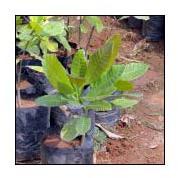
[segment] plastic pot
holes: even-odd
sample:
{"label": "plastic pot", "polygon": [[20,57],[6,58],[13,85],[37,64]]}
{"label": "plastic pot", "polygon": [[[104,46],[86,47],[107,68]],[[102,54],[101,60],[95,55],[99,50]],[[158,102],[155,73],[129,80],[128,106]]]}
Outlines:
{"label": "plastic pot", "polygon": [[41,73],[34,71],[34,70],[27,67],[23,67],[22,70],[22,74],[27,81],[33,85],[34,85],[34,86],[38,91],[43,92],[46,94],[48,94],[55,89],[53,89],[53,88],[48,81],[48,80],[43,73]]}
{"label": "plastic pot", "polygon": [[44,134],[49,126],[48,113],[48,109],[47,107],[43,107],[33,106],[34,107],[30,107],[16,108],[16,161],[19,161],[32,160],[40,157],[40,142]]}
{"label": "plastic pot", "polygon": [[165,22],[165,17],[163,16],[150,16],[150,19],[143,24],[143,28],[142,33],[146,40],[149,41],[158,41],[164,38],[165,28],[164,30]]}
{"label": "plastic pot", "polygon": [[[22,67],[33,66],[42,66],[42,62],[40,60],[36,59],[25,59],[24,61],[23,59],[21,63]],[[19,66],[20,66],[20,62],[16,65]]]}
{"label": "plastic pot", "polygon": [[[68,122],[73,115],[78,115],[80,116],[84,114],[84,112],[82,108],[77,107],[67,106],[68,107],[67,111],[69,115],[67,115],[58,107],[53,107],[51,108],[50,119],[50,125],[53,127],[59,127],[61,129],[66,122]],[[93,128],[87,133],[91,135],[94,133],[95,119],[95,111],[91,110],[89,110],[87,114],[91,119],[92,124],[91,128]]]}
{"label": "plastic pot", "polygon": [[[59,136],[60,131],[65,123],[71,119],[73,115],[83,115],[84,113],[82,109],[80,108],[69,107],[70,116],[66,116],[59,107],[54,107],[56,108],[51,108],[51,127],[48,131],[46,135],[44,137],[41,143],[41,154],[42,164],[92,164],[93,162],[93,144],[94,146],[93,139],[95,123],[95,112],[93,111],[88,111],[88,115],[91,119],[91,127],[89,131],[85,134],[85,138],[83,143],[81,145],[81,137],[75,138],[74,143],[78,142],[78,144],[74,144],[68,145],[66,147],[66,142],[62,141],[61,140]],[[61,147],[61,143],[63,144]],[[50,144],[46,143],[49,142]]]}
{"label": "plastic pot", "polygon": [[41,143],[41,158],[42,164],[92,164],[93,162],[93,137],[89,135],[86,135],[84,141],[82,145],[81,143],[81,137],[76,138],[74,141],[69,144],[61,140],[59,136],[59,130],[55,131],[50,129],[46,135],[44,137]]}
{"label": "plastic pot", "polygon": [[130,28],[134,28],[141,29],[142,27],[142,22],[144,22],[140,19],[138,19],[132,16],[131,15],[128,19],[128,25]]}
{"label": "plastic pot", "polygon": [[[21,79],[27,80],[29,83],[33,85],[33,86],[28,88],[24,90],[21,90],[22,96],[22,98],[27,98],[41,96],[45,94],[49,94],[50,92],[54,90],[43,73],[36,72],[36,71],[27,67],[28,66],[42,66],[42,64],[40,60],[36,59],[32,59],[27,60],[23,60],[22,62]],[[17,83],[17,78],[18,74],[16,72],[16,81]],[[19,62],[17,65],[17,69],[19,66]]]}
{"label": "plastic pot", "polygon": [[53,107],[51,108],[51,112],[50,116],[51,126],[54,127],[58,126],[58,127],[62,128],[65,123],[69,121],[71,116],[74,115],[82,115],[83,113],[83,109],[81,107],[77,107],[75,108],[71,106],[66,105],[66,112],[64,111],[59,107]]}
{"label": "plastic pot", "polygon": [[105,124],[111,126],[113,126],[119,121],[120,117],[120,112],[119,108],[114,108],[113,110],[104,112],[96,112],[95,115],[95,122],[101,124]]}
{"label": "plastic pot", "polygon": [[65,56],[67,57],[62,56],[58,56],[58,59],[64,67],[65,68],[69,70],[70,70],[70,67],[69,66],[72,60],[72,56]]}
{"label": "plastic pot", "polygon": [[40,90],[41,87],[37,85],[39,84],[36,84],[34,85],[24,89],[20,89],[21,98],[24,99],[29,99],[36,98],[40,96],[42,96],[46,94],[41,88]]}

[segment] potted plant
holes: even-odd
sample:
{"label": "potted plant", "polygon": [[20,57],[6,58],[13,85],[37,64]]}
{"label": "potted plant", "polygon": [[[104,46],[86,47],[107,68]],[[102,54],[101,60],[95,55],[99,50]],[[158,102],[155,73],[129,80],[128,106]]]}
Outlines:
{"label": "potted plant", "polygon": [[[118,90],[126,91],[131,89],[133,85],[131,81],[143,75],[148,70],[148,65],[143,63],[135,63],[114,65],[115,59],[118,53],[121,42],[119,35],[115,35],[106,42],[104,46],[93,53],[89,55],[89,60],[87,60],[84,50],[80,49],[75,55],[71,65],[71,74],[68,73],[54,55],[50,54],[45,55],[42,66],[45,74],[52,86],[57,89],[57,93],[52,95],[46,95],[38,98],[36,101],[38,105],[53,107],[51,106],[71,105],[80,108],[84,111],[79,115],[71,115],[58,131],[58,136],[50,135],[50,134],[43,139],[42,144],[42,162],[46,164],[92,164],[92,160],[85,162],[89,150],[91,158],[93,147],[91,143],[88,148],[86,143],[91,142],[94,130],[94,124],[90,124],[94,122],[94,116],[90,116],[90,111],[107,111],[112,110],[113,107],[125,108],[130,107],[138,103],[138,100],[126,98],[122,95],[113,95],[114,92]],[[85,85],[90,85],[90,89],[87,93],[83,93]],[[81,151],[87,149],[87,153],[83,155]],[[88,135],[90,139],[88,140]]]}
{"label": "potted plant", "polygon": [[[16,70],[17,75],[16,95],[17,99],[16,118],[16,161],[30,160],[35,158],[39,158],[40,148],[40,141],[44,133],[49,126],[49,111],[48,107],[38,106],[34,103],[34,98],[48,92],[52,90],[49,86],[46,79],[42,73],[35,72],[33,69],[23,68],[23,66],[32,65],[37,64],[37,69],[40,70],[39,64],[42,62],[39,60],[24,60],[18,57],[18,59],[16,58],[17,65]],[[48,52],[56,52],[58,45],[52,38],[54,36],[63,42],[65,42],[64,38],[65,32],[65,27],[62,22],[47,21],[47,17],[41,16],[29,16],[29,22],[24,24],[22,16],[16,16],[16,38],[18,39],[17,44],[23,55],[27,52],[32,56],[38,59],[41,59],[41,49],[43,53]],[[22,78],[26,80],[33,85],[28,88],[21,89]],[[32,99],[30,100],[22,100],[21,95],[27,99]],[[65,44],[68,48],[67,43]]]}

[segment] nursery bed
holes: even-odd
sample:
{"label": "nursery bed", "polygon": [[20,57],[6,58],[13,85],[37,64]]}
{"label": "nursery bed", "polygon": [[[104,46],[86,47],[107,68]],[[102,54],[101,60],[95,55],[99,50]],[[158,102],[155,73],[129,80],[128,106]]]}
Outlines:
{"label": "nursery bed", "polygon": [[[136,85],[134,90],[143,93],[143,100],[133,109],[126,112],[121,112],[121,117],[126,114],[127,114],[133,117],[129,125],[129,126],[119,123],[114,127],[111,128],[115,133],[122,134],[126,137],[126,139],[120,140],[113,140],[109,139],[103,146],[102,150],[95,153],[94,156],[95,164],[164,164],[164,41],[156,42],[145,42],[141,35],[139,30],[131,29],[127,28],[123,23],[117,21],[112,18],[107,16],[108,17],[102,17],[104,24],[108,26],[113,28],[112,32],[109,28],[104,30],[100,34],[94,33],[95,38],[92,39],[89,48],[90,51],[94,51],[103,44],[106,39],[111,35],[117,32],[121,33],[122,41],[122,45],[119,56],[121,56],[121,58],[118,57],[117,62],[125,62],[123,59],[143,61],[149,64],[150,68],[146,75],[136,81]],[[88,34],[82,36],[81,47],[85,48],[88,38]],[[78,33],[74,34],[70,37],[70,41],[78,43]],[[40,164],[40,160],[36,160],[38,161],[26,162],[28,164]],[[135,54],[134,52],[134,58],[131,52],[134,48],[137,49]],[[76,20],[71,21],[71,25],[76,23]],[[19,164],[25,164],[24,162],[18,163]]]}

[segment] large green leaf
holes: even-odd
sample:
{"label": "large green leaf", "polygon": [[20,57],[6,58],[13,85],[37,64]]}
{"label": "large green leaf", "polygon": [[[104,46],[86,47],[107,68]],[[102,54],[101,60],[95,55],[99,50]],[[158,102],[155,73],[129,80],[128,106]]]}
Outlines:
{"label": "large green leaf", "polygon": [[114,82],[115,84],[118,78],[122,73],[124,69],[124,64],[120,64],[122,65],[113,65],[109,71],[107,72],[91,86],[91,89],[87,95],[87,97],[99,98],[97,97],[99,96],[108,95],[112,93],[112,92],[116,90],[116,87],[114,86]]}
{"label": "large green leaf", "polygon": [[120,107],[121,108],[126,108],[131,107],[138,103],[138,101],[136,100],[124,98],[118,98],[120,99],[116,99],[110,102],[113,103],[115,105]]}
{"label": "large green leaf", "polygon": [[133,83],[132,83],[128,81],[118,80],[115,84],[116,87],[118,91],[127,91],[132,90],[134,86]]}
{"label": "large green leaf", "polygon": [[87,62],[84,51],[85,50],[81,49],[77,51],[72,61],[71,68],[71,72],[72,76],[77,77],[84,77],[86,72],[87,66]]}
{"label": "large green leaf", "polygon": [[112,106],[109,102],[102,100],[100,101],[95,101],[91,102],[87,105],[84,107],[88,110],[91,109],[97,111],[105,111],[112,110]]}
{"label": "large green leaf", "polygon": [[46,96],[42,96],[38,98],[35,100],[37,104],[41,106],[45,106],[49,107],[58,106],[66,104],[67,104],[71,101],[69,99],[64,97],[65,96],[59,95],[44,95]]}
{"label": "large green leaf", "polygon": [[85,135],[85,133],[87,133],[91,126],[91,119],[87,117],[82,116],[78,118],[76,124],[76,129],[79,135]]}
{"label": "large green leaf", "polygon": [[58,60],[57,57],[51,54],[47,54],[49,55],[45,55],[43,62],[43,67],[46,75],[48,79],[52,86],[58,90],[61,93],[65,95],[68,94],[73,93],[73,88],[71,84],[70,80],[67,74],[67,73],[62,65]]}
{"label": "large green leaf", "polygon": [[44,33],[45,33],[49,36],[55,36],[62,35],[64,33],[65,29],[65,24],[61,21],[49,21],[49,22],[43,25],[43,29]]}
{"label": "large green leaf", "polygon": [[90,128],[91,126],[91,122],[90,118],[83,116],[80,117],[72,118],[70,121],[65,124],[64,125],[61,131],[60,135],[63,140],[67,141],[71,141],[77,137],[77,136],[81,135],[85,135]]}
{"label": "large green leaf", "polygon": [[141,63],[128,63],[130,64],[126,64],[124,69],[122,73],[118,79],[119,80],[130,81],[138,78],[145,74],[145,73],[148,69],[149,66],[147,64]]}
{"label": "large green leaf", "polygon": [[77,118],[74,118],[72,119],[68,122],[65,124],[64,125],[61,131],[60,136],[62,139],[68,142],[71,141],[76,138],[79,134],[76,128]]}
{"label": "large green leaf", "polygon": [[108,40],[104,46],[96,51],[95,53],[91,54],[89,58],[89,62],[87,70],[86,77],[89,83],[92,83],[99,79],[103,73],[109,70],[113,64],[118,53],[119,48],[121,43],[121,40],[119,35],[115,35],[109,40]]}
{"label": "large green leaf", "polygon": [[101,17],[95,16],[85,16],[84,18],[93,26],[96,28],[97,32],[101,32],[103,29],[103,24],[100,18]]}

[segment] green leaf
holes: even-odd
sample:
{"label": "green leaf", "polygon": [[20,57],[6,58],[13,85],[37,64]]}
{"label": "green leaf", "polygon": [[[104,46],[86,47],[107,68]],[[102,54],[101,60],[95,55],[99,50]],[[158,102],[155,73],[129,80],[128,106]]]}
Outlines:
{"label": "green leaf", "polygon": [[64,68],[61,63],[60,63],[55,55],[49,54],[44,56],[43,67],[46,75],[48,79],[52,86],[56,89],[61,93],[65,95],[68,94],[73,93],[74,91],[69,78]]}
{"label": "green leaf", "polygon": [[149,66],[147,64],[141,63],[129,63],[131,64],[126,64],[124,69],[122,73],[118,79],[119,80],[129,81],[134,80],[140,77],[145,74],[145,73],[148,69]]}
{"label": "green leaf", "polygon": [[87,66],[87,62],[84,51],[85,50],[81,49],[77,51],[72,61],[71,68],[71,72],[72,76],[77,77],[84,77],[86,73]]}
{"label": "green leaf", "polygon": [[68,42],[66,38],[64,36],[60,35],[59,35],[55,37],[64,47],[66,49],[70,52],[71,51],[71,47]]}
{"label": "green leaf", "polygon": [[103,25],[100,17],[96,16],[85,16],[84,18],[93,26],[96,28],[97,32],[101,32],[103,29]]}
{"label": "green leaf", "polygon": [[82,116],[82,117],[77,118],[76,127],[76,129],[78,133],[78,135],[85,135],[85,132],[86,134],[89,130],[91,126],[91,119],[87,117]]}
{"label": "green leaf", "polygon": [[64,30],[65,26],[64,23],[61,21],[49,21],[48,23],[44,24],[43,29],[44,33],[45,33],[50,36],[55,36],[62,35],[64,33],[65,29]]}
{"label": "green leaf", "polygon": [[91,122],[90,118],[82,116],[83,117],[79,117],[73,118],[68,122],[65,124],[64,125],[61,131],[61,134],[60,135],[63,140],[68,141],[68,142],[73,140],[74,139],[78,136],[81,135],[85,135],[85,133],[89,130],[91,126]]}
{"label": "green leaf", "polygon": [[45,21],[45,17],[43,16],[29,16],[30,20],[30,23],[29,24],[32,29],[38,34],[40,34],[42,32],[43,28],[43,22]]}
{"label": "green leaf", "polygon": [[104,144],[107,139],[107,135],[97,127],[95,127],[94,138],[94,150],[97,151],[101,150],[102,145]]}
{"label": "green leaf", "polygon": [[27,66],[30,68],[38,72],[43,73],[44,73],[43,67],[39,66]]}
{"label": "green leaf", "polygon": [[102,144],[106,141],[107,137],[107,135],[97,127],[95,127],[94,138],[96,141]]}
{"label": "green leaf", "polygon": [[57,94],[58,95],[48,95],[42,96],[38,98],[35,100],[37,104],[41,106],[45,106],[49,107],[58,106],[62,105],[67,104],[70,102],[69,99],[68,99],[61,95]]}
{"label": "green leaf", "polygon": [[40,54],[40,50],[38,46],[36,45],[28,45],[28,48],[27,46],[26,51],[30,53],[30,54],[34,54],[39,55]]}
{"label": "green leaf", "polygon": [[27,41],[31,39],[32,37],[31,32],[32,34],[32,29],[30,29],[28,25],[22,25],[18,28],[18,33],[20,34],[17,35],[17,39],[18,38],[22,41]]}
{"label": "green leaf", "polygon": [[50,41],[48,37],[43,37],[41,41],[40,46],[44,54],[48,53],[47,52],[48,49],[50,52],[57,52],[58,50],[58,44],[55,42],[51,40]]}
{"label": "green leaf", "polygon": [[102,100],[100,101],[96,101],[92,102],[85,106],[85,107],[88,111],[89,109],[97,111],[105,111],[112,110],[112,106],[109,102]]}
{"label": "green leaf", "polygon": [[29,40],[31,41],[25,41],[23,40],[18,43],[18,46],[25,51],[29,52],[31,56],[32,55],[34,54],[39,55],[40,54],[40,50],[38,45],[39,41],[38,38],[34,37]]}
{"label": "green leaf", "polygon": [[76,128],[77,118],[72,118],[70,121],[65,124],[64,125],[61,131],[60,136],[62,139],[68,142],[69,142],[76,138],[79,134]]}
{"label": "green leaf", "polygon": [[48,50],[46,45],[46,41],[42,40],[40,43],[40,47],[43,53],[43,55],[46,55]]}
{"label": "green leaf", "polygon": [[92,83],[99,79],[103,73],[108,71],[110,69],[114,62],[116,57],[117,57],[118,52],[121,42],[120,36],[118,35],[114,35],[111,39],[106,42],[104,46],[91,55],[90,54],[88,68],[87,70],[86,77],[89,83]]}
{"label": "green leaf", "polygon": [[138,103],[138,101],[137,100],[122,98],[118,98],[120,99],[116,99],[110,102],[113,103],[115,105],[120,107],[121,108],[126,108],[131,107]]}
{"label": "green leaf", "polygon": [[87,97],[99,98],[97,97],[100,96],[106,95],[106,96],[110,94],[117,89],[116,88],[114,85],[116,82],[118,78],[122,73],[124,69],[124,65],[122,64],[120,65],[113,65],[109,71],[107,72],[91,86],[91,89],[87,95]]}
{"label": "green leaf", "polygon": [[38,23],[45,21],[46,17],[44,16],[29,16],[30,20],[30,21]]}
{"label": "green leaf", "polygon": [[116,87],[118,91],[125,91],[132,90],[134,86],[133,83],[132,83],[128,81],[126,81],[118,80],[115,84]]}

